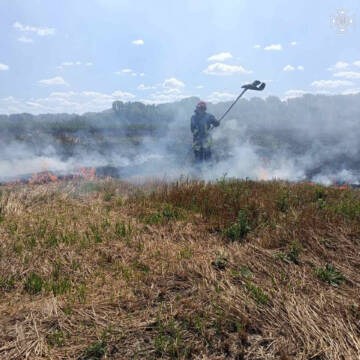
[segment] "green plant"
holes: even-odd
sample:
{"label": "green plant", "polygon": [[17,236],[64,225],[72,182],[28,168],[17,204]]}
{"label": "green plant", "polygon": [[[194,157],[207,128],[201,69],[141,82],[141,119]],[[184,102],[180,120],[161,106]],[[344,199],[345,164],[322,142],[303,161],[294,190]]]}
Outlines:
{"label": "green plant", "polygon": [[284,192],[286,193],[281,194],[280,198],[276,200],[276,204],[279,211],[284,212],[286,212],[288,208],[288,203],[289,195],[290,195],[289,191]]}
{"label": "green plant", "polygon": [[281,252],[274,255],[275,259],[280,259],[286,262],[293,262],[293,263],[298,265],[299,263],[299,257],[301,253],[302,249],[302,247],[300,243],[296,241],[293,241],[288,251],[286,252]]}
{"label": "green plant", "polygon": [[30,273],[26,279],[24,287],[25,291],[32,295],[33,295],[37,294],[41,292],[44,285],[44,281],[43,280],[40,276],[35,273]]}
{"label": "green plant", "polygon": [[103,358],[106,352],[106,349],[107,345],[104,339],[95,343],[87,348],[84,353],[84,356],[80,357],[79,360],[99,360]]}
{"label": "green plant", "polygon": [[60,330],[54,330],[52,333],[47,336],[47,342],[48,342],[50,346],[56,346],[60,347],[64,345],[65,337],[64,333]]}
{"label": "green plant", "polygon": [[287,253],[287,258],[291,261],[296,264],[299,264],[299,257],[302,250],[302,247],[300,243],[296,241],[293,241],[291,244],[289,251]]}
{"label": "green plant", "polygon": [[264,292],[261,288],[256,286],[250,282],[249,281],[246,285],[247,288],[256,302],[259,304],[264,305],[268,304],[269,300],[269,297]]}
{"label": "green plant", "polygon": [[169,322],[163,323],[159,320],[157,326],[158,334],[155,340],[155,353],[157,357],[168,356],[171,358],[178,358],[186,354],[186,348],[184,348],[182,338],[181,332],[179,328],[173,320]]}
{"label": "green plant", "polygon": [[211,264],[218,270],[225,270],[226,266],[228,261],[226,257],[219,253],[216,254],[216,258]]}
{"label": "green plant", "polygon": [[321,280],[328,283],[330,285],[334,286],[338,286],[345,278],[343,274],[334,267],[326,263],[325,267],[321,268],[317,268],[315,271],[315,275]]}
{"label": "green plant", "polygon": [[238,214],[237,222],[226,229],[224,231],[224,235],[231,241],[242,241],[246,236],[251,229],[249,223],[248,219],[245,212],[246,211],[240,210]]}
{"label": "green plant", "polygon": [[49,285],[50,289],[53,293],[54,296],[56,296],[64,294],[70,291],[70,283],[68,279],[66,278],[62,278],[64,279],[57,279],[57,280],[50,283]]}

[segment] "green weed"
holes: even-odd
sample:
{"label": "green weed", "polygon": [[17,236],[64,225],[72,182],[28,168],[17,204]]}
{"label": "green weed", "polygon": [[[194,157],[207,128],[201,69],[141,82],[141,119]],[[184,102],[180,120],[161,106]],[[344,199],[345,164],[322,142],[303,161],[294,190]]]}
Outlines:
{"label": "green weed", "polygon": [[224,230],[224,234],[226,238],[227,238],[231,241],[240,241],[244,240],[249,231],[251,230],[248,219],[245,212],[241,209],[238,214],[237,222],[226,229]]}
{"label": "green weed", "polygon": [[103,340],[95,343],[87,348],[84,353],[84,356],[81,357],[77,360],[99,360],[103,358],[106,352],[107,343]]}
{"label": "green weed", "polygon": [[44,282],[42,278],[38,275],[35,273],[30,273],[26,279],[24,287],[25,291],[32,295],[33,295],[37,294],[41,292],[44,286]]}
{"label": "green weed", "polygon": [[268,304],[269,300],[269,298],[260,287],[258,287],[253,284],[249,282],[246,285],[247,288],[256,302],[259,304],[264,305]]}
{"label": "green weed", "polygon": [[336,286],[340,285],[343,280],[345,280],[345,278],[341,272],[339,271],[334,267],[326,263],[325,267],[316,269],[315,271],[315,275],[321,280],[328,283],[329,285]]}

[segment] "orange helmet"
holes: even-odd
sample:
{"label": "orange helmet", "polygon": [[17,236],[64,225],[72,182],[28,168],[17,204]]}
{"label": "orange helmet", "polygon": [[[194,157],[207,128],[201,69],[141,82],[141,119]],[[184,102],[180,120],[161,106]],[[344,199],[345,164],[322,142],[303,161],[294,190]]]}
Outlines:
{"label": "orange helmet", "polygon": [[199,111],[206,111],[206,103],[203,101],[199,101],[197,105],[196,106],[196,110]]}

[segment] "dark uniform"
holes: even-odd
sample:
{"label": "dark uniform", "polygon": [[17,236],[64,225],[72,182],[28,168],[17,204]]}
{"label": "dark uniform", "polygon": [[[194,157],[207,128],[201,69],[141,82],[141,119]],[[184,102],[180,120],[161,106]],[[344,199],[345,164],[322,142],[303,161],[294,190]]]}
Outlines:
{"label": "dark uniform", "polygon": [[191,131],[193,134],[193,149],[195,157],[196,162],[200,162],[205,161],[211,159],[211,149],[212,141],[210,132],[210,128],[219,126],[219,121],[212,115],[205,112],[207,111],[202,111],[197,108],[194,114],[191,118]]}

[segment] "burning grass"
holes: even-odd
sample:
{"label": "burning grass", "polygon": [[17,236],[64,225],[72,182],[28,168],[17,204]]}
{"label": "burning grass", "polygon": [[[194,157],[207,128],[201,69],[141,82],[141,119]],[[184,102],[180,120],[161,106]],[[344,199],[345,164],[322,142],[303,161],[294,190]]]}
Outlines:
{"label": "burning grass", "polygon": [[173,184],[150,183],[138,185],[112,180],[76,180],[0,187],[0,359],[155,359],[159,358],[198,359],[356,359],[360,351],[360,305],[359,301],[360,269],[360,192],[355,190],[325,187],[306,183],[293,185],[282,182],[254,182],[223,179],[215,183],[185,181]]}

